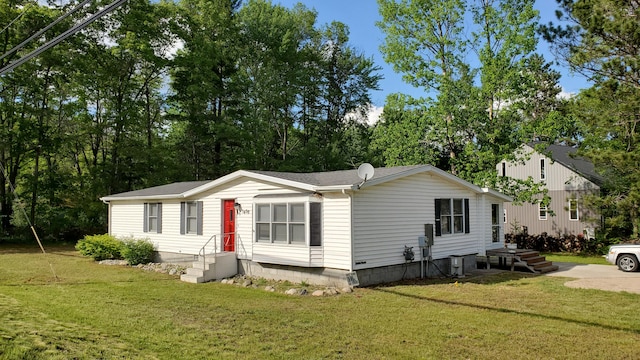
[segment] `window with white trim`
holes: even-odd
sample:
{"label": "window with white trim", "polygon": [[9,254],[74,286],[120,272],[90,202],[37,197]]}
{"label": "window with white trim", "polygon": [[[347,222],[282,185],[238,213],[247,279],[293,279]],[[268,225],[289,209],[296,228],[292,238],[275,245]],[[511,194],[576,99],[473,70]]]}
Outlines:
{"label": "window with white trim", "polygon": [[320,213],[321,203],[317,202],[292,202],[290,203],[257,203],[255,206],[255,222],[256,236],[255,241],[259,243],[289,244],[296,245],[307,245],[307,238],[310,246],[321,246],[321,234]]}
{"label": "window with white trim", "polygon": [[500,231],[499,214],[499,204],[491,204],[492,214],[492,242],[499,242]]}
{"label": "window with white trim", "polygon": [[469,224],[469,199],[435,199],[435,206],[436,224],[435,228],[437,236],[448,234],[465,233],[470,233]]}
{"label": "window with white trim", "polygon": [[202,227],[203,221],[203,201],[191,201],[187,202],[181,202],[180,225],[180,234],[193,234],[202,235],[203,233]]}
{"label": "window with white trim", "polygon": [[570,216],[570,220],[575,221],[579,220],[578,209],[578,203],[577,199],[569,199],[569,204],[568,208]]}
{"label": "window with white trim", "polygon": [[547,220],[548,214],[548,207],[539,203],[538,205],[539,207],[539,220]]}
{"label": "window with white trim", "polygon": [[143,231],[153,233],[162,233],[162,203],[144,203],[144,208]]}
{"label": "window with white trim", "polygon": [[546,159],[542,158],[540,160],[540,180],[545,180],[546,178],[546,171],[545,160]]}

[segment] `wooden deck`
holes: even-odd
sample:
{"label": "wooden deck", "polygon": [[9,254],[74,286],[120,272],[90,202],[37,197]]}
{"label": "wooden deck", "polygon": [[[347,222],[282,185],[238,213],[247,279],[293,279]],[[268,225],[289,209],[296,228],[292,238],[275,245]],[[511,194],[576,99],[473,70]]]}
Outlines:
{"label": "wooden deck", "polygon": [[496,259],[499,267],[510,267],[511,271],[514,271],[516,267],[519,268],[523,268],[534,273],[544,273],[558,270],[558,265],[553,265],[552,262],[546,260],[545,256],[540,256],[538,251],[527,249],[513,249],[503,248],[505,249],[486,250],[486,260],[487,268],[489,268],[493,259]]}

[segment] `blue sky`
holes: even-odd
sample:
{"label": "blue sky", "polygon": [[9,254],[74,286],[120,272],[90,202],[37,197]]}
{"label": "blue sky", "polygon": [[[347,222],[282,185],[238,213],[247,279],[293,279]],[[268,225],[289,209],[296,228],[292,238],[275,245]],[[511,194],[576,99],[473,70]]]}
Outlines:
{"label": "blue sky", "polygon": [[[274,3],[290,8],[299,3],[303,3],[306,7],[317,10],[318,16],[318,24],[327,24],[334,20],[345,23],[350,28],[350,41],[351,45],[369,57],[373,57],[375,64],[382,68],[381,72],[384,77],[380,84],[381,90],[372,93],[373,104],[378,107],[382,107],[388,94],[399,92],[409,94],[417,97],[424,96],[424,90],[415,88],[403,82],[400,74],[394,72],[391,65],[385,63],[379,50],[384,38],[383,33],[375,26],[375,22],[381,19],[378,11],[377,2],[373,0],[273,0]],[[588,82],[582,76],[569,74],[568,70],[556,65],[555,69],[561,72],[562,76],[560,83],[565,93],[577,93],[581,89],[589,87]],[[556,1],[550,0],[537,0],[535,8],[540,11],[541,23],[547,23],[555,20]],[[555,60],[549,51],[548,44],[543,40],[539,38],[538,52],[544,55],[545,59],[550,62]]]}

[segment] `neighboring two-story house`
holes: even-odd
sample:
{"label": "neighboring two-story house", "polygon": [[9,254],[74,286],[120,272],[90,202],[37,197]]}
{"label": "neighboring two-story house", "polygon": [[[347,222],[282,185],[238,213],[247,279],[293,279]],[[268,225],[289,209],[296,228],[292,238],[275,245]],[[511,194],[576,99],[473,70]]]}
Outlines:
{"label": "neighboring two-story house", "polygon": [[535,143],[524,144],[518,151],[518,156],[525,161],[503,161],[496,166],[499,175],[519,179],[531,178],[546,185],[551,202],[548,207],[538,204],[525,203],[520,205],[509,203],[504,204],[505,233],[517,233],[523,231],[533,235],[545,233],[549,235],[558,237],[588,233],[589,237],[593,236],[593,230],[600,224],[599,215],[586,208],[582,200],[585,195],[599,191],[603,181],[602,177],[597,174],[592,163],[584,158],[576,156],[576,149],[568,146],[558,145],[549,145],[543,153],[535,150]]}

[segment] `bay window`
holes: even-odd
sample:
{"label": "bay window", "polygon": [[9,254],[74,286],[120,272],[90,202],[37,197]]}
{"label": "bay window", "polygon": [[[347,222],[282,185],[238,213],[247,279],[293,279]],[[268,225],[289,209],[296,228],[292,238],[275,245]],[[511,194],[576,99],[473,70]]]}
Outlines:
{"label": "bay window", "polygon": [[321,246],[321,232],[320,215],[321,203],[317,202],[258,202],[255,206],[255,242],[263,243],[302,245]]}

